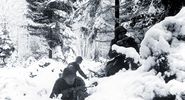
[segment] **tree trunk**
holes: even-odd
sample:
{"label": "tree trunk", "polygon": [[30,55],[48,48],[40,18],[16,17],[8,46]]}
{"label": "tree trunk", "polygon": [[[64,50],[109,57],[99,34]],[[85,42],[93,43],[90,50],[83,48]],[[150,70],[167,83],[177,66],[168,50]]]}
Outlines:
{"label": "tree trunk", "polygon": [[52,41],[50,40],[48,44],[49,44],[49,57],[51,60],[52,56]]}
{"label": "tree trunk", "polygon": [[120,5],[120,1],[119,0],[115,0],[115,20],[116,18],[115,23],[115,28],[119,26],[119,18],[120,14],[119,11]]}
{"label": "tree trunk", "polygon": [[52,49],[49,49],[49,57],[51,60],[52,56]]}

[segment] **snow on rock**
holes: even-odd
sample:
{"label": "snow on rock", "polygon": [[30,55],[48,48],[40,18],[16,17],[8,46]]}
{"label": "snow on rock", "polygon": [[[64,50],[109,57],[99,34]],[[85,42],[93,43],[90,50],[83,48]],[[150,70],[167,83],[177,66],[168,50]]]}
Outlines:
{"label": "snow on rock", "polygon": [[133,58],[135,63],[139,62],[140,58],[140,56],[134,48],[132,47],[127,48],[118,46],[117,45],[113,45],[112,48],[112,50],[116,50],[117,52],[118,53],[125,54],[127,58],[128,57]]}

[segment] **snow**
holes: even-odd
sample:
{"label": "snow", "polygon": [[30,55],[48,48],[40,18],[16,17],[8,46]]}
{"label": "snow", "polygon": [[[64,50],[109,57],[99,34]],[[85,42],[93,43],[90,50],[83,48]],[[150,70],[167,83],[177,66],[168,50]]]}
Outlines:
{"label": "snow", "polygon": [[[0,71],[0,80],[1,84],[0,93],[0,99],[3,100],[6,98],[10,98],[10,100],[38,100],[38,98],[42,100],[49,100],[48,96],[50,93],[52,89],[52,87],[54,83],[58,77],[58,73],[59,73],[61,68],[62,70],[65,66],[64,64],[58,63],[58,62],[46,59],[43,59],[38,62],[32,63],[29,67],[25,68],[20,66],[19,68],[18,66],[15,68],[2,68]],[[44,68],[38,66],[47,62],[52,63],[50,65]],[[33,75],[38,75],[32,78],[31,79],[30,74],[32,71]],[[54,70],[54,72],[51,71]]]}
{"label": "snow", "polygon": [[[171,81],[167,84],[165,84],[164,80],[159,76],[155,76],[155,72],[145,72],[137,70],[138,71],[128,71],[122,70],[115,75],[110,77],[98,78],[94,77],[89,80],[85,80],[87,86],[92,83],[96,81],[98,82],[98,86],[93,88],[88,89],[88,92],[92,94],[92,95],[87,98],[86,100],[149,100],[153,98],[155,94],[156,93],[160,95],[166,95],[170,93],[179,95],[183,93],[185,89],[181,89],[181,86],[185,86],[185,84],[175,80]],[[9,68],[4,68],[0,70],[0,84],[1,82],[0,91],[0,100],[4,100],[8,99],[13,100],[52,100],[48,98],[50,94],[55,81],[60,76],[58,76],[61,71],[59,70],[63,70],[66,66],[66,64],[45,58],[46,59],[42,59],[39,61],[34,61],[26,68],[21,67]],[[97,62],[95,62],[91,60],[84,60],[84,61],[81,65],[82,70],[86,72],[85,73],[89,75],[88,69],[90,69],[96,71],[99,69],[102,64],[103,63]],[[39,65],[41,66],[47,63],[51,63],[48,66],[44,67],[39,67]],[[31,71],[33,75],[37,75],[31,79],[30,74]],[[58,99],[52,99],[55,100],[60,100]]]}
{"label": "snow", "polygon": [[97,82],[99,83],[97,87],[96,88],[96,92],[91,96],[86,99],[87,100],[151,100],[155,95],[155,93],[165,96],[165,95],[169,94],[169,93],[168,89],[171,88],[171,87],[168,88],[168,84],[165,84],[165,83],[162,79],[157,76],[153,75],[155,74],[150,72],[130,71],[120,71],[120,72],[113,76],[101,79]]}
{"label": "snow", "polygon": [[[27,10],[26,8],[26,4],[27,5],[25,0],[1,0],[0,7],[0,31],[2,30],[2,26],[5,22],[7,25],[7,29],[10,34],[10,37],[13,42],[16,46],[17,52],[20,59],[23,59],[21,58],[29,53],[28,44],[27,33],[28,33],[26,29],[25,25],[27,25],[26,19],[25,15]],[[21,52],[21,51],[25,51],[26,52]]]}
{"label": "snow", "polygon": [[[114,16],[112,11],[114,10],[109,8],[114,5],[114,1],[112,0],[101,0],[99,4],[97,5],[93,4],[94,0],[82,0],[85,1],[81,3],[81,7],[78,8],[75,13],[74,16],[73,21],[74,19],[74,24],[72,25],[74,30],[73,32],[76,33],[78,33],[77,39],[79,44],[78,47],[79,48],[77,52],[78,54],[83,56],[87,58],[96,59],[100,58],[101,57],[107,58],[107,54],[110,47],[109,46],[111,40],[113,36],[114,22],[113,20],[112,20]],[[93,13],[92,9],[94,9],[95,6],[97,9],[95,14],[93,14],[94,16],[95,17],[90,16],[89,12]],[[95,28],[98,31],[96,32],[95,33]],[[82,30],[83,27],[86,30]],[[94,39],[92,41],[92,38],[96,38]],[[96,55],[98,56],[93,56]]]}
{"label": "snow", "polygon": [[[88,91],[91,95],[85,100],[151,100],[155,95],[162,96],[166,96],[169,94],[173,94],[177,96],[177,100],[181,100],[180,95],[185,93],[185,89],[181,87],[185,87],[185,44],[184,40],[178,40],[178,36],[184,37],[185,33],[185,7],[176,16],[172,16],[167,18],[163,21],[155,25],[146,32],[145,37],[141,44],[140,55],[132,48],[126,48],[113,45],[112,49],[117,51],[119,53],[126,54],[127,57],[133,58],[137,61],[142,62],[142,66],[137,70],[133,71],[129,70],[127,71],[123,69],[114,75],[109,77],[98,78],[93,76],[91,72],[87,71],[90,69],[96,72],[100,72],[103,68],[105,62],[97,62],[88,59],[84,59],[84,61],[81,65],[82,70],[91,78],[89,80],[85,80],[87,86],[92,83],[98,81],[98,86],[93,88],[89,88]],[[13,62],[17,59],[16,56],[12,56],[11,60],[8,66],[0,69],[0,100],[51,100],[49,97],[54,84],[57,79],[62,71],[67,65],[66,63],[55,60],[44,58],[37,60],[30,56],[26,61],[21,62],[18,64]],[[167,56],[169,63],[171,73],[175,73],[177,75],[177,79],[169,81],[170,82],[166,83],[160,73],[156,74],[153,70],[149,71],[150,67],[156,64],[155,60],[158,55],[163,53],[167,53]],[[17,35],[20,29],[21,34],[25,34],[23,30],[18,26],[23,24],[21,20],[24,18],[20,18],[19,20],[16,20],[10,23],[10,28],[14,24],[20,21],[21,23],[17,26],[15,30]],[[64,31],[65,35],[71,37],[77,36],[74,32],[80,32],[80,30],[74,31],[67,27],[66,27]],[[75,61],[74,55],[70,51],[67,55],[67,62]],[[23,47],[18,50],[19,52],[24,53],[30,51]],[[75,52],[79,43],[65,43],[74,46]],[[60,52],[56,52],[62,50],[57,46],[55,55],[62,56]],[[25,45],[22,42],[20,46]],[[8,18],[12,20],[13,20],[13,17]],[[76,25],[82,26],[81,23]],[[40,47],[43,51],[44,47]],[[31,46],[38,46],[36,44]],[[3,0],[4,3],[7,0]],[[138,0],[134,1],[138,3]],[[13,55],[17,55],[14,52]],[[15,7],[13,5],[12,9]],[[21,10],[23,8],[18,8]],[[101,23],[97,23],[97,25]],[[19,38],[22,36],[18,36]],[[75,44],[77,45],[75,48]],[[25,57],[26,55],[22,56]]]}
{"label": "snow", "polygon": [[[66,64],[62,62],[58,62],[58,61],[45,58],[41,59],[38,61],[37,61],[32,58],[29,58],[24,64],[14,67],[15,68],[9,67],[5,68],[1,68],[0,73],[0,100],[51,100],[49,97],[50,94],[52,90],[53,86],[55,82],[59,76],[59,73],[62,73],[62,70],[67,66]],[[96,71],[100,68],[101,63],[95,62],[91,60],[84,60],[84,61],[81,65],[82,70],[88,75],[90,75],[90,72],[87,70],[90,69]],[[91,81],[85,80],[85,81],[87,85],[91,84]],[[75,60],[73,59],[72,59],[73,61]],[[94,81],[96,80],[91,80]],[[55,99],[58,100],[60,99]]]}
{"label": "snow", "polygon": [[127,47],[129,48],[122,47],[115,45],[113,45],[112,48],[112,50],[116,50],[117,53],[125,54],[127,58],[129,58],[127,57],[133,58],[135,63],[139,62],[140,58],[140,56],[137,52],[133,47]]}
{"label": "snow", "polygon": [[154,6],[152,5],[154,4],[151,4],[148,10],[148,14],[149,13],[153,14],[156,13],[156,10]]}
{"label": "snow", "polygon": [[[170,48],[171,48],[169,43],[168,42],[172,39],[173,42],[177,36],[184,36],[184,29],[185,24],[182,22],[184,22],[184,18],[181,13],[184,13],[185,8],[184,8],[180,11],[179,15],[178,13],[175,17],[169,17],[167,18],[163,21],[155,25],[148,31],[147,32],[144,39],[141,44],[141,48],[140,51],[141,55],[143,58],[147,57],[152,54],[151,53],[149,50],[151,48],[154,53],[169,52]],[[171,32],[170,30],[170,24],[173,30],[174,28],[175,30],[175,32]],[[172,43],[172,48],[173,46],[180,43]],[[173,25],[175,25],[174,27],[173,29]],[[168,27],[169,29],[167,29]]]}
{"label": "snow", "polygon": [[[176,16],[172,17],[173,16],[165,18],[163,21],[155,25],[149,30],[147,32],[144,39],[141,44],[140,53],[142,58],[144,59],[148,59],[152,57],[153,57],[153,61],[151,58],[150,62],[153,62],[156,58],[155,57],[161,54],[165,53],[169,54],[167,55],[169,62],[169,64],[171,72],[170,72],[171,74],[175,73],[177,76],[177,80],[182,81],[184,80],[185,70],[184,71],[185,65],[184,67],[185,61],[184,53],[185,47],[185,42],[183,39],[179,39],[179,37],[183,37],[182,38],[185,36],[184,32],[185,34],[185,19],[183,16],[183,15],[185,12],[185,8],[182,8],[182,10]],[[147,69],[152,66],[150,66],[146,67],[147,66],[142,66],[144,67]],[[147,60],[146,61],[147,63]]]}

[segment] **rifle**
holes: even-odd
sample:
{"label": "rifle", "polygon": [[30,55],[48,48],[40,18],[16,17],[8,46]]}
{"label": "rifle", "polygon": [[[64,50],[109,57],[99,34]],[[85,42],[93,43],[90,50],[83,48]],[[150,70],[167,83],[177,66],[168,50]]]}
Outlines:
{"label": "rifle", "polygon": [[95,75],[95,76],[100,77],[100,78],[105,76],[106,75],[100,74],[99,73],[94,71],[90,69],[87,70]]}

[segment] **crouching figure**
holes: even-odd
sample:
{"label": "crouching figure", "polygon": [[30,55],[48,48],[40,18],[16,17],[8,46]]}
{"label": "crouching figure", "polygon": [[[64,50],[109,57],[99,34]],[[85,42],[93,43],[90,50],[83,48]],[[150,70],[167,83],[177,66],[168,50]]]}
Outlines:
{"label": "crouching figure", "polygon": [[50,98],[56,98],[60,95],[58,94],[62,94],[61,100],[83,100],[88,96],[88,92],[87,94],[85,85],[84,81],[81,78],[76,76],[77,75],[73,73],[73,71],[68,68],[65,68],[63,73],[62,77],[57,80],[54,85],[52,92],[50,96]]}

